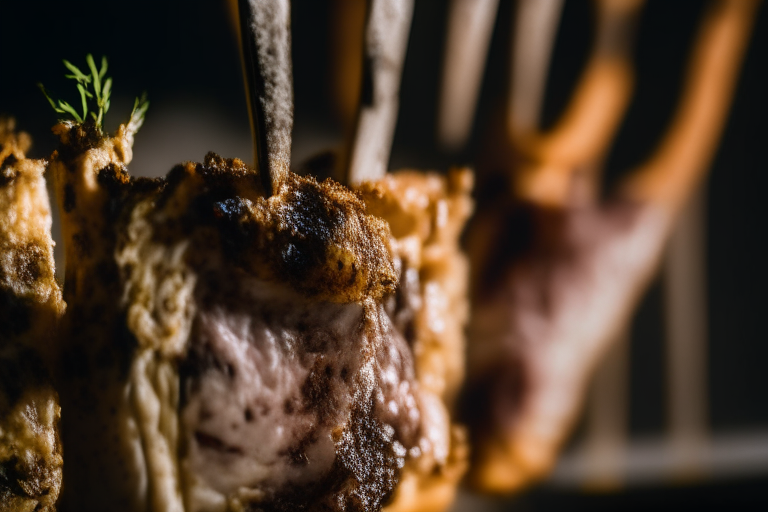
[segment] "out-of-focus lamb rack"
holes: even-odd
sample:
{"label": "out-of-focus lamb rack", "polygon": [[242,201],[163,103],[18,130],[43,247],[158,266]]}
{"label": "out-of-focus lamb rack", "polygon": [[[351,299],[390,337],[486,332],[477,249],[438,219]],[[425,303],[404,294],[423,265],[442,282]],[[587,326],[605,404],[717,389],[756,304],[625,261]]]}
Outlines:
{"label": "out-of-focus lamb rack", "polygon": [[532,120],[511,110],[507,144],[495,164],[506,171],[505,186],[494,186],[495,194],[481,201],[482,207],[469,230],[468,244],[473,271],[473,309],[468,348],[468,389],[465,416],[472,426],[473,460],[470,481],[479,488],[500,492],[518,488],[547,473],[578,413],[592,367],[626,322],[652,275],[679,210],[704,175],[724,122],[758,1],[713,0],[705,16],[696,42],[677,113],[654,156],[627,176],[617,190],[600,199],[599,167],[628,100],[632,77],[627,41],[621,36],[637,11],[639,1],[598,1],[598,23],[594,51],[570,105],[550,133],[539,133]]}
{"label": "out-of-focus lamb rack", "polygon": [[50,233],[51,223],[50,207],[44,178],[45,162],[24,157],[31,142],[25,133],[15,133],[13,120],[0,117],[0,512],[53,511],[61,488],[62,458],[58,427],[60,414],[58,398],[50,379],[49,366],[54,345],[56,324],[65,307],[54,275],[53,244]]}

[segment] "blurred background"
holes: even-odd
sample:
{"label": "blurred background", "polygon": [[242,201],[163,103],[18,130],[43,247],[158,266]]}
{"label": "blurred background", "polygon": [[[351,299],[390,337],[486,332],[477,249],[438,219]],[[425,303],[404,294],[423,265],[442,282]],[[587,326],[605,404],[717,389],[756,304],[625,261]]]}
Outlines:
{"label": "blurred background", "polygon": [[[676,377],[670,376],[671,316],[681,307],[672,303],[671,271],[661,274],[643,300],[624,345],[616,347],[599,373],[585,413],[551,478],[512,498],[487,498],[462,493],[455,510],[643,510],[657,506],[768,510],[768,336],[764,322],[768,291],[766,180],[768,165],[768,8],[761,6],[719,150],[697,207],[691,210],[693,233],[676,239],[683,248],[664,263],[667,270],[681,264],[701,268],[693,288],[701,306],[693,310],[703,383],[695,391],[703,402],[704,419],[693,423],[700,471],[685,471],[674,461],[680,439],[671,420],[670,395]],[[128,117],[134,98],[146,90],[151,103],[144,126],[136,137],[132,174],[158,177],[182,160],[200,161],[209,150],[250,161],[252,153],[238,49],[228,6],[223,0],[29,2],[4,0],[0,6],[0,113],[16,117],[18,128],[33,135],[32,157],[46,158],[57,144],[50,130],[57,117],[35,85],[40,81],[57,96],[76,104],[74,89],[63,77],[62,57],[83,66],[86,53],[109,57],[114,94],[105,127],[111,130]],[[475,164],[479,159],[493,119],[505,105],[514,1],[500,1],[472,134],[466,147],[451,152],[437,144],[437,115],[449,2],[438,0],[417,0],[402,82],[401,103],[390,168],[411,167],[442,170],[453,164]],[[652,151],[674,110],[690,47],[706,2],[649,0],[641,13],[634,53],[637,76],[634,97],[605,165],[607,187]],[[347,127],[334,99],[333,65],[334,1],[294,0],[292,9],[295,110],[293,161],[295,166],[319,151],[342,148]],[[588,57],[594,28],[591,2],[568,0],[556,38],[542,115],[544,128],[558,118]]]}

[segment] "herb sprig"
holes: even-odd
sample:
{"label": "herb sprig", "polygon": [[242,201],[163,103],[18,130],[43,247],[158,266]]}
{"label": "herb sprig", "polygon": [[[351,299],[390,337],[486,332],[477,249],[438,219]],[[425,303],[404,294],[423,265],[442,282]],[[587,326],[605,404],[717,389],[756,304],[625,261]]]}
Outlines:
{"label": "herb sprig", "polygon": [[[88,54],[85,58],[89,73],[85,73],[79,68],[67,60],[63,60],[63,64],[71,72],[64,77],[77,81],[76,86],[80,95],[82,113],[65,100],[54,100],[42,84],[37,84],[56,113],[70,115],[76,122],[81,124],[88,120],[89,113],[96,127],[101,131],[104,116],[109,111],[112,86],[112,77],[106,77],[108,62],[106,57],[102,57],[99,69],[92,55]],[[129,122],[128,129],[134,133],[141,127],[149,104],[144,93],[140,98],[136,98]]]}

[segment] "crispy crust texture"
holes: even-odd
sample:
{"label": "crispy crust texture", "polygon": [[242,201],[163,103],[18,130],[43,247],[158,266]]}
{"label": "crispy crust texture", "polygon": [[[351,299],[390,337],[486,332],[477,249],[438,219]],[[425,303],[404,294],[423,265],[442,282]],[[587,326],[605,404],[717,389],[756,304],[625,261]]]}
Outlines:
{"label": "crispy crust texture", "polygon": [[51,218],[44,176],[45,162],[27,159],[25,153],[31,143],[24,133],[15,134],[13,120],[0,118],[0,511],[52,511],[59,494],[62,478],[62,461],[58,430],[60,411],[57,395],[51,383],[47,367],[53,346],[54,327],[65,307],[54,275],[53,244],[50,234]]}
{"label": "crispy crust texture", "polygon": [[466,169],[453,169],[445,176],[417,171],[402,171],[390,174],[380,181],[362,184],[360,190],[369,212],[387,221],[391,229],[394,258],[400,273],[400,286],[397,293],[389,298],[388,311],[410,344],[414,357],[416,374],[424,402],[430,404],[429,409],[423,413],[430,428],[443,431],[444,445],[432,447],[432,452],[408,459],[400,483],[391,503],[384,509],[388,512],[435,512],[447,509],[453,501],[458,484],[467,467],[468,447],[464,426],[452,422],[455,398],[464,376],[464,329],[468,316],[467,288],[469,264],[459,247],[459,238],[473,207],[470,196],[473,180],[472,173]]}

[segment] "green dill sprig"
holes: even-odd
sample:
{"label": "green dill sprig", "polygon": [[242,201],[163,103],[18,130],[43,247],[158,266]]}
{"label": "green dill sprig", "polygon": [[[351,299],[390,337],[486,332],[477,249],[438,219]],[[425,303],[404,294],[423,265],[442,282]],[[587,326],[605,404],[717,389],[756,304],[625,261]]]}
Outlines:
{"label": "green dill sprig", "polygon": [[[85,73],[69,61],[63,59],[63,64],[71,72],[64,77],[77,81],[76,86],[80,95],[82,109],[82,113],[77,111],[72,105],[63,100],[54,100],[42,84],[37,84],[56,113],[70,115],[76,122],[82,124],[88,119],[89,109],[89,104],[95,100],[95,105],[90,105],[90,114],[96,127],[101,131],[104,115],[108,112],[110,105],[110,98],[112,87],[112,77],[106,77],[108,66],[107,57],[102,57],[99,69],[92,55],[88,54],[85,58],[89,73]],[[141,98],[136,99],[129,123],[128,129],[134,133],[141,127],[149,104],[144,93]]]}
{"label": "green dill sprig", "polygon": [[136,133],[142,125],[144,121],[145,115],[149,105],[146,92],[139,98],[136,98],[134,104],[127,129],[131,132]]}

